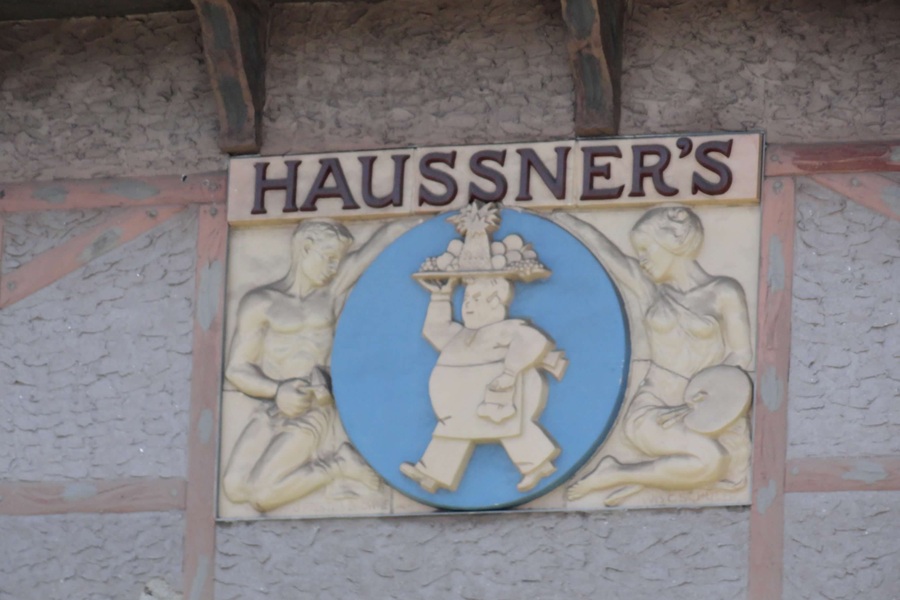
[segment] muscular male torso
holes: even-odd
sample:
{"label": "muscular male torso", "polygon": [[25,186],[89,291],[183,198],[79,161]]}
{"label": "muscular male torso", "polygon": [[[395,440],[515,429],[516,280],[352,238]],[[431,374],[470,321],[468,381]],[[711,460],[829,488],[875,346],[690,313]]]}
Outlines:
{"label": "muscular male torso", "polygon": [[260,290],[260,302],[263,306],[264,334],[262,342],[262,354],[259,361],[259,366],[267,377],[279,381],[308,376],[315,366],[328,366],[332,347],[336,315],[337,299],[329,285],[310,292],[307,296],[300,298],[275,289]]}

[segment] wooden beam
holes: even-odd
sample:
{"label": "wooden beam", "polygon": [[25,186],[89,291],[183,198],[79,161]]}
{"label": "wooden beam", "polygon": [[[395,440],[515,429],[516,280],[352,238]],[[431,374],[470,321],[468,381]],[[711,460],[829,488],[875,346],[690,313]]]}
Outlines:
{"label": "wooden beam", "polygon": [[574,80],[575,94],[575,131],[577,136],[616,135],[619,129],[624,23],[626,0],[561,0],[562,14],[569,32],[568,50]]}
{"label": "wooden beam", "polygon": [[114,217],[109,218],[99,225],[84,233],[40,254],[24,265],[4,275],[3,285],[0,289],[0,308],[4,308],[55,282],[64,276],[78,269],[98,257],[132,240],[166,221],[184,209],[184,207],[167,206],[158,208],[132,208]]}
{"label": "wooden beam", "polygon": [[810,177],[813,181],[854,201],[890,219],[900,220],[900,184],[885,177],[874,174],[860,174],[856,175],[844,174],[821,174]]}
{"label": "wooden beam", "polygon": [[227,184],[227,173],[223,171],[185,175],[175,175],[105,179],[66,180],[20,183],[0,183],[0,212],[14,212],[103,208],[126,206],[137,207],[223,202],[226,198]]}
{"label": "wooden beam", "polygon": [[261,146],[262,111],[265,101],[265,57],[268,28],[268,3],[264,0],[192,0],[200,19],[205,56],[219,115],[219,146],[225,152],[232,154],[248,154],[258,152]]}
{"label": "wooden beam", "polygon": [[29,2],[11,2],[7,1],[0,3],[0,21],[36,20],[41,19],[62,19],[88,17],[122,17],[122,16],[187,10],[191,8],[189,0],[82,0],[75,2],[68,0],[33,0]]}
{"label": "wooden beam", "polygon": [[3,269],[4,243],[4,220],[1,212],[0,214],[0,290],[2,290],[3,278]]}
{"label": "wooden beam", "polygon": [[766,176],[804,175],[822,173],[851,173],[900,171],[900,140],[877,142],[798,144],[770,144],[767,148],[764,167]]}
{"label": "wooden beam", "polygon": [[215,529],[217,477],[217,438],[222,367],[226,244],[227,238],[227,224],[224,206],[214,205],[201,208],[199,216],[193,342],[193,362],[188,440],[188,480],[184,553],[184,595],[192,600],[212,600],[215,552]]}
{"label": "wooden beam", "polygon": [[752,504],[750,517],[749,576],[748,600],[779,600],[782,596],[784,517],[784,479],[787,439],[788,372],[790,360],[791,322],[791,302],[795,212],[795,192],[793,179],[777,178],[764,181],[762,201],[761,261],[758,301],[757,371],[754,409],[752,483]]}
{"label": "wooden beam", "polygon": [[23,516],[74,513],[114,513],[171,511],[184,509],[186,481],[180,478],[137,478],[129,479],[97,481],[47,482],[0,482],[0,515]]}
{"label": "wooden beam", "polygon": [[900,491],[900,457],[874,457],[823,457],[792,459],[787,464],[785,491],[790,493],[799,492],[877,491]]}

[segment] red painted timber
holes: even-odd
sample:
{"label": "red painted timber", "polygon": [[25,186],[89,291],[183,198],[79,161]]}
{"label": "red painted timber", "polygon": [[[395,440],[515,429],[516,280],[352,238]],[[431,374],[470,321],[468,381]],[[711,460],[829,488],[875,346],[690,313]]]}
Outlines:
{"label": "red painted timber", "polygon": [[758,313],[757,372],[754,413],[753,470],[752,504],[750,517],[749,580],[748,600],[777,600],[782,598],[784,514],[784,481],[787,435],[787,388],[790,357],[791,323],[791,293],[795,216],[795,192],[793,179],[777,178],[765,180],[762,198],[761,256]]}
{"label": "red painted timber", "polygon": [[215,552],[215,534],[217,465],[217,438],[222,361],[226,246],[228,231],[224,206],[214,205],[201,208],[199,218],[193,344],[193,365],[188,443],[188,479],[185,540],[184,547],[184,595],[191,600],[212,600]]}
{"label": "red painted timber", "polygon": [[847,173],[900,171],[900,140],[878,142],[805,144],[771,144],[767,146],[764,170],[767,177],[824,173]]}
{"label": "red painted timber", "polygon": [[900,457],[862,456],[860,457],[820,457],[793,459],[788,461],[785,488],[786,492],[890,491],[900,491]]}
{"label": "red painted timber", "polygon": [[9,212],[86,209],[128,206],[137,207],[215,203],[225,203],[227,187],[227,174],[223,171],[196,174],[102,179],[68,180],[20,183],[0,183],[0,213]]}
{"label": "red painted timber", "polygon": [[64,276],[82,267],[94,259],[130,241],[163,223],[186,208],[173,205],[150,209],[133,208],[108,219],[90,230],[39,255],[21,267],[4,275],[3,284],[0,288],[0,308],[4,308],[55,282]]}
{"label": "red painted timber", "polygon": [[97,481],[47,482],[0,482],[0,514],[19,516],[76,513],[109,513],[154,512],[184,510],[186,481],[180,478],[162,479],[151,479],[147,478]]}
{"label": "red painted timber", "polygon": [[900,184],[885,177],[874,174],[821,174],[810,177],[813,181],[891,219],[900,220]]}

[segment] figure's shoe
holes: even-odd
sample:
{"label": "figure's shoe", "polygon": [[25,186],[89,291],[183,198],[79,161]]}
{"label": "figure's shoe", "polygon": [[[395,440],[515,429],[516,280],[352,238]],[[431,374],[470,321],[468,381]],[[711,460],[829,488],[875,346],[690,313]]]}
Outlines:
{"label": "figure's shoe", "polygon": [[400,470],[402,474],[417,482],[424,490],[430,493],[435,493],[439,487],[439,483],[419,469],[417,466],[411,463],[402,463],[400,466]]}
{"label": "figure's shoe", "polygon": [[536,486],[540,480],[556,471],[556,467],[548,460],[546,460],[533,470],[525,474],[517,486],[517,490],[521,492],[525,492],[530,490]]}
{"label": "figure's shoe", "polygon": [[496,423],[500,423],[514,416],[516,412],[515,406],[511,404],[502,404],[486,402],[482,402],[477,408],[476,413],[479,417],[491,420]]}

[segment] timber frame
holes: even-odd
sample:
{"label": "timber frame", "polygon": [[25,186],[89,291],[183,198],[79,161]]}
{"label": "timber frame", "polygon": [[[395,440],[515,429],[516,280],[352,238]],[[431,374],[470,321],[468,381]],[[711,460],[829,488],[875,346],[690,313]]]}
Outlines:
{"label": "timber frame", "polygon": [[[266,0],[192,0],[201,23],[204,52],[219,116],[219,148],[229,154],[257,154],[262,146],[262,115],[265,102],[265,69],[270,3]],[[574,130],[577,137],[616,135],[619,131],[624,27],[625,16],[628,0],[561,0],[561,12],[569,34],[568,52],[572,70],[575,96]]]}
{"label": "timber frame", "polygon": [[575,113],[574,124],[576,136],[582,137],[615,135],[619,132],[624,25],[627,0],[561,0],[562,15],[569,33],[568,49],[574,83],[575,101]]}
{"label": "timber frame", "polygon": [[219,146],[222,151],[231,154],[250,154],[259,152],[262,142],[262,118],[265,101],[265,65],[269,20],[269,3],[265,0],[192,0],[200,20],[205,57],[218,110],[219,124]]}
{"label": "timber frame", "polygon": [[[177,510],[185,513],[183,593],[192,600],[213,600],[216,550],[216,444],[219,422],[219,396],[224,328],[224,267],[228,226],[225,219],[226,172],[186,175],[0,184],[0,258],[2,254],[3,221],[7,213],[130,206],[123,212],[4,275],[0,287],[0,311],[196,204],[199,212],[194,305],[193,356],[186,478],[140,478],[79,482],[5,482],[0,485],[0,515],[21,516],[40,514],[158,512]],[[787,459],[788,370],[790,362],[791,287],[795,229],[795,192],[797,178],[809,179],[893,220],[900,220],[895,203],[896,183],[878,173],[900,171],[900,140],[868,143],[794,145],[770,145],[767,150],[763,192],[757,357],[758,378],[753,423],[752,502],[750,520],[747,600],[779,600],[783,595],[785,519],[785,494],[857,491],[900,491],[900,456],[822,456]],[[858,468],[879,474],[871,479],[851,476]],[[138,202],[132,198],[135,187],[150,191]]]}
{"label": "timber frame", "polygon": [[[223,152],[233,155],[255,154],[261,152],[263,137],[263,111],[266,99],[265,73],[271,6],[305,0],[94,0],[82,4],[56,0],[44,0],[34,3],[0,2],[0,20],[22,20],[43,18],[110,17],[188,9],[193,5],[201,26],[203,50],[218,114],[219,130],[218,146]],[[562,17],[569,35],[568,52],[572,71],[575,97],[574,130],[576,137],[611,136],[619,133],[624,25],[626,13],[631,10],[631,0],[560,0]]]}

